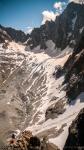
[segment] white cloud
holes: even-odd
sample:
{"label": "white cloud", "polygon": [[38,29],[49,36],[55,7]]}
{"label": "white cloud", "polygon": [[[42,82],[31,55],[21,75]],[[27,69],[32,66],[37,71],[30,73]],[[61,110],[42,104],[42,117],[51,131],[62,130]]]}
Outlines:
{"label": "white cloud", "polygon": [[42,24],[43,24],[48,20],[49,21],[53,20],[51,21],[55,21],[56,17],[57,16],[63,11],[67,4],[68,3],[62,2],[56,2],[56,4],[55,2],[53,6],[56,10],[55,14],[53,11],[45,10],[42,12],[43,17]]}
{"label": "white cloud", "polygon": [[54,4],[54,8],[57,9],[62,10],[62,3],[61,2],[57,2]]}
{"label": "white cloud", "polygon": [[64,6],[67,4],[64,2],[57,2],[55,3],[54,4],[54,8],[60,11],[62,11]]}
{"label": "white cloud", "polygon": [[47,21],[52,21],[50,20],[55,21],[57,15],[58,17],[59,13],[55,13],[52,11],[51,11],[46,10],[42,12],[43,17],[42,24],[43,24]]}

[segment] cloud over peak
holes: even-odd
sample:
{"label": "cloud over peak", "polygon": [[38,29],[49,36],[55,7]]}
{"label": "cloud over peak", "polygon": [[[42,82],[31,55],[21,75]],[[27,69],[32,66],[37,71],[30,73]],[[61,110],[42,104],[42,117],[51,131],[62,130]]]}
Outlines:
{"label": "cloud over peak", "polygon": [[57,9],[62,10],[62,3],[61,2],[57,2],[54,4],[54,8]]}
{"label": "cloud over peak", "polygon": [[60,14],[64,9],[66,7],[67,3],[59,1],[59,2],[54,3],[53,7],[55,10],[55,12],[47,10],[44,10],[42,13],[43,18],[42,23],[42,24],[46,24],[44,23],[48,20],[49,21],[53,20],[51,21],[55,21],[56,17],[56,16],[60,15]]}
{"label": "cloud over peak", "polygon": [[66,5],[66,3],[64,2],[58,2],[54,3],[54,6],[53,7],[58,11],[62,11]]}
{"label": "cloud over peak", "polygon": [[52,11],[50,11],[46,10],[42,12],[43,17],[42,24],[43,24],[47,21],[52,21],[50,20],[55,21],[56,16],[60,15],[58,14],[60,13],[55,13]]}

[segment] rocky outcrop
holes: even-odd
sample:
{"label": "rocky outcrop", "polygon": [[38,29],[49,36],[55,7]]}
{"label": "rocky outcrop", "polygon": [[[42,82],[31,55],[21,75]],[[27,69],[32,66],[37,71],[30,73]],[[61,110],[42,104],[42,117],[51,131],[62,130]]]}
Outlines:
{"label": "rocky outcrop", "polygon": [[64,113],[66,109],[65,109],[64,105],[65,107],[65,102],[62,100],[61,100],[57,102],[53,105],[49,107],[48,108],[46,111],[45,116],[46,120],[52,118],[53,119],[58,117],[58,115],[60,115]]}
{"label": "rocky outcrop", "polygon": [[84,108],[83,108],[78,115],[75,120],[74,120],[69,128],[69,134],[65,144],[64,149],[64,150],[68,149],[66,150],[71,149],[78,149],[76,150],[84,149]]}
{"label": "rocky outcrop", "polygon": [[64,72],[63,68],[59,65],[55,67],[55,71],[53,72],[53,76],[57,79],[61,77],[62,76]]}
{"label": "rocky outcrop", "polygon": [[72,55],[71,55],[66,63],[65,62],[64,69],[66,73],[65,77],[65,81],[67,84],[66,93],[70,100],[71,98],[72,100],[78,96],[81,92],[84,92],[84,35],[83,35],[77,47],[74,51]]}
{"label": "rocky outcrop", "polygon": [[49,141],[48,143],[47,140],[44,136],[42,140],[38,137],[37,136],[33,136],[31,131],[26,131],[26,130],[20,134],[19,137],[16,138],[18,139],[14,138],[14,135],[13,136],[13,138],[10,139],[8,144],[6,145],[8,146],[4,146],[5,149],[10,150],[17,150],[15,149],[20,150],[59,150],[59,148],[53,144],[52,145]]}
{"label": "rocky outcrop", "polygon": [[17,138],[11,138],[8,143],[7,146],[8,150],[16,150],[14,149],[21,150],[26,150],[29,145],[30,138],[33,136],[31,131],[25,131],[23,132],[22,132],[20,136],[16,139]]}
{"label": "rocky outcrop", "polygon": [[[84,5],[79,4],[72,2],[70,3],[69,3],[67,7],[61,15],[57,17],[56,18],[55,22],[51,21],[51,22],[48,21],[43,25],[39,28],[35,28],[32,32],[30,36],[30,40],[28,40],[28,46],[29,44],[31,48],[33,48],[39,45],[40,45],[41,48],[46,49],[47,45],[46,47],[46,41],[51,40],[55,43],[55,47],[58,48],[62,49],[61,50],[65,49],[69,44],[70,47],[74,47],[74,45],[76,45],[80,38],[84,27]],[[61,29],[60,27],[61,25]]]}
{"label": "rocky outcrop", "polygon": [[39,28],[34,28],[34,29],[31,34],[30,36],[30,40],[28,41],[28,45],[29,44],[31,48],[33,48],[39,45],[41,45],[39,46],[43,49],[46,49],[47,48],[46,43],[47,40],[52,40],[52,38],[54,42],[54,35],[53,35],[55,28],[55,22],[51,21],[52,22],[47,21],[46,23]]}
{"label": "rocky outcrop", "polygon": [[0,28],[0,43],[5,43],[6,40],[11,41],[12,39],[11,38],[7,33],[7,32]]}

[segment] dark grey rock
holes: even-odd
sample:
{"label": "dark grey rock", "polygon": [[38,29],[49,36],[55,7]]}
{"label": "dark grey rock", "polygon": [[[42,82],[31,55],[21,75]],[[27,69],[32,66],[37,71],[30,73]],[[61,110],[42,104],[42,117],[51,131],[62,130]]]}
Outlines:
{"label": "dark grey rock", "polygon": [[69,134],[64,147],[64,150],[74,149],[74,148],[78,150],[82,149],[83,150],[84,148],[84,108],[83,108],[78,115],[75,120],[74,120],[69,128]]}

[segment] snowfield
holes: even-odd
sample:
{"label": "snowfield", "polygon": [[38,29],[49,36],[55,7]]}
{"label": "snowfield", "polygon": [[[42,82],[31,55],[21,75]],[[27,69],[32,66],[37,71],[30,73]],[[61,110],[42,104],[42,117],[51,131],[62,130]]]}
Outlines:
{"label": "snowfield", "polygon": [[[61,78],[56,79],[53,75],[53,73],[55,69],[55,67],[59,65],[63,67],[64,64],[68,58],[71,53],[71,49],[70,51],[68,46],[60,55],[53,57],[52,57],[45,53],[43,51],[39,53],[39,52],[35,53],[31,51],[25,51],[25,46],[11,42],[9,44],[7,49],[2,48],[2,45],[0,45],[0,57],[4,59],[0,59],[0,67],[4,62],[10,69],[8,76],[4,78],[6,79],[0,81],[0,90],[6,90],[6,93],[0,94],[0,105],[3,109],[0,109],[0,113],[6,110],[6,118],[8,125],[7,127],[4,127],[2,131],[6,128],[7,129],[6,133],[4,131],[4,135],[11,129],[12,131],[16,131],[16,133],[18,133],[24,130],[30,130],[32,131],[34,135],[36,135],[41,138],[45,136],[47,136],[50,143],[52,143],[57,146],[62,150],[63,148],[68,135],[68,129],[70,125],[75,118],[78,114],[80,110],[80,109],[84,107],[84,93],[82,93],[78,96],[76,100],[73,100],[73,103],[70,105],[67,104],[66,92],[64,90],[62,83],[64,80],[64,76],[59,77]],[[45,118],[46,110],[50,107],[54,106],[58,101],[60,104],[60,101],[63,101],[65,109],[64,113],[63,113],[52,119],[50,117],[48,120]],[[7,65],[7,64],[10,58],[11,62],[11,63],[13,67]],[[4,124],[3,118],[0,124]],[[16,110],[18,110],[20,114],[18,116],[18,114]],[[5,72],[5,70],[2,71]]]}

